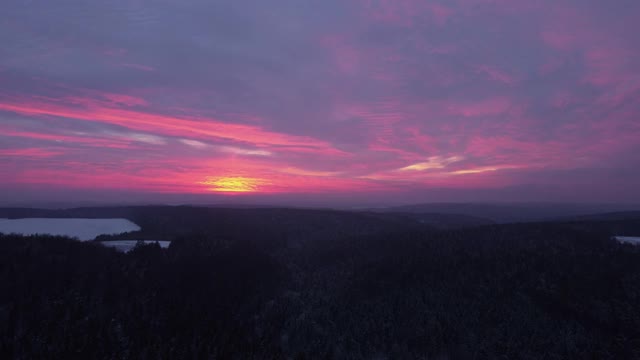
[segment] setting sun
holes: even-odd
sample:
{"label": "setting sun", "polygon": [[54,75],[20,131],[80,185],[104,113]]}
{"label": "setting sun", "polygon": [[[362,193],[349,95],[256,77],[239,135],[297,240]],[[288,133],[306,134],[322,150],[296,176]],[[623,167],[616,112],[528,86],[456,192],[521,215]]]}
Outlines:
{"label": "setting sun", "polygon": [[209,186],[208,190],[218,192],[238,193],[255,192],[259,190],[259,185],[264,184],[264,181],[255,178],[239,177],[221,177],[219,178],[210,178],[200,184],[203,184]]}

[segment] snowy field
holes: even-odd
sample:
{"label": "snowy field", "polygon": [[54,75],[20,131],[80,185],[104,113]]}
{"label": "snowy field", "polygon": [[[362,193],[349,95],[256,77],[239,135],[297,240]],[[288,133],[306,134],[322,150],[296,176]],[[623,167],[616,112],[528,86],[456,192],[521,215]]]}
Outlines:
{"label": "snowy field", "polygon": [[[115,248],[117,250],[125,253],[133,249],[137,245],[138,240],[116,240],[112,241],[102,241],[100,242],[103,246]],[[157,242],[161,248],[168,248],[171,242],[170,241],[150,240],[145,240],[144,243],[147,244],[151,244]]]}
{"label": "snowy field", "polygon": [[620,236],[616,236],[615,239],[620,242],[622,243],[639,244],[640,244],[640,237],[634,237]]}
{"label": "snowy field", "polygon": [[8,234],[13,233],[27,235],[40,234],[44,234],[75,237],[82,241],[94,240],[99,234],[113,235],[140,230],[140,227],[134,223],[126,219],[91,219],[69,218],[25,218],[23,219],[0,219],[0,233]]}

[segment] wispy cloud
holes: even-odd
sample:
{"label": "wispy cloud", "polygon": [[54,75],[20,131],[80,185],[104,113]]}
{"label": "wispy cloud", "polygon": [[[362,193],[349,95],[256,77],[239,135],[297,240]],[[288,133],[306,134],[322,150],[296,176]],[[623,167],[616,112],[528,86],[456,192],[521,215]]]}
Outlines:
{"label": "wispy cloud", "polygon": [[153,145],[166,145],[166,139],[162,137],[155,135],[143,133],[128,132],[106,131],[103,133],[107,136],[117,138],[125,139],[133,141],[140,142]]}
{"label": "wispy cloud", "polygon": [[439,169],[445,169],[448,165],[464,160],[464,157],[460,156],[453,156],[444,158],[442,157],[435,156],[429,158],[426,162],[422,162],[409,165],[398,169],[400,171],[421,171]]}
{"label": "wispy cloud", "polygon": [[297,175],[301,176],[320,177],[332,177],[340,175],[341,173],[337,171],[327,171],[311,170],[298,168],[288,167],[281,170],[280,171],[287,174]]}
{"label": "wispy cloud", "polygon": [[198,149],[205,149],[210,147],[209,145],[203,142],[195,140],[187,139],[179,139],[180,142],[188,146]]}
{"label": "wispy cloud", "polygon": [[223,152],[240,155],[264,156],[271,156],[272,152],[264,150],[258,149],[249,149],[231,146],[217,146],[216,149]]}
{"label": "wispy cloud", "polygon": [[197,140],[187,139],[179,139],[180,142],[186,145],[200,150],[209,149],[220,152],[238,155],[257,156],[270,156],[274,154],[272,152],[260,149],[252,149],[232,146],[220,145],[211,145]]}

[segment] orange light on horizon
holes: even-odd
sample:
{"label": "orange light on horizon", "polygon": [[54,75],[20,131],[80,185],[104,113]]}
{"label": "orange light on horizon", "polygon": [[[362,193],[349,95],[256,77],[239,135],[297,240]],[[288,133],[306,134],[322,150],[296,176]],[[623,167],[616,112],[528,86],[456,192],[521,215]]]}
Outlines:
{"label": "orange light on horizon", "polygon": [[266,184],[263,180],[252,178],[237,176],[239,177],[226,177],[210,178],[200,183],[209,186],[208,190],[210,191],[228,193],[243,193],[256,192],[260,190],[260,185]]}

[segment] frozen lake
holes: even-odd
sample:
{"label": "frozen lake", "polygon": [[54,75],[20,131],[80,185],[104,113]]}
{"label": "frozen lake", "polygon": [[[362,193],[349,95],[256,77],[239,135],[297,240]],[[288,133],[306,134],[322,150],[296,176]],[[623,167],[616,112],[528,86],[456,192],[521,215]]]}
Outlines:
{"label": "frozen lake", "polygon": [[[137,245],[138,240],[116,240],[112,241],[102,241],[100,242],[103,246],[115,248],[117,250],[125,253],[133,249]],[[151,244],[157,242],[161,248],[168,248],[171,242],[170,241],[150,240],[144,240],[144,244]]]}
{"label": "frozen lake", "polygon": [[618,236],[616,236],[615,239],[620,242],[623,243],[640,244],[640,237],[619,236]]}
{"label": "frozen lake", "polygon": [[134,223],[126,219],[92,219],[70,218],[25,218],[23,219],[0,219],[0,233],[8,234],[12,233],[25,235],[44,234],[74,237],[82,241],[94,240],[100,234],[115,235],[127,232],[136,231],[140,230],[140,227]]}

